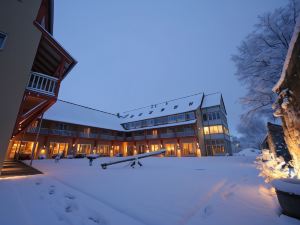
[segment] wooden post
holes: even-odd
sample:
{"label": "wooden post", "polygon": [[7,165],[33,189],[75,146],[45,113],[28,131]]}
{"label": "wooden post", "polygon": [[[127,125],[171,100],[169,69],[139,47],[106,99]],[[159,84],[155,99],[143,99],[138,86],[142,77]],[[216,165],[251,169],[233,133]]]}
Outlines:
{"label": "wooden post", "polygon": [[37,144],[40,132],[42,122],[43,118],[44,113],[43,115],[42,113],[40,120],[39,127],[38,125],[38,130],[34,144],[32,151],[31,156],[30,166],[32,166],[33,158],[34,158],[34,154]]}

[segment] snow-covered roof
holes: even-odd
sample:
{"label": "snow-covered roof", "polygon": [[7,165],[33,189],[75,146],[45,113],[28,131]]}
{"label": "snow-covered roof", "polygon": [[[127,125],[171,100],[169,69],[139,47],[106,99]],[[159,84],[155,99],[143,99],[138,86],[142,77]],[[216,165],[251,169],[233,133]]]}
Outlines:
{"label": "snow-covered roof", "polygon": [[116,115],[98,110],[86,107],[72,103],[60,100],[58,100],[53,106],[44,113],[44,119],[74,124],[94,127],[108,129],[123,131],[125,129],[121,125],[121,119]]}
{"label": "snow-covered roof", "polygon": [[204,95],[203,102],[201,106],[201,108],[205,108],[215,106],[220,105],[221,101],[221,93],[214,93],[212,94]]}
{"label": "snow-covered roof", "polygon": [[296,23],[294,30],[293,35],[289,44],[289,48],[287,54],[283,67],[282,72],[280,78],[273,88],[273,92],[277,92],[280,88],[280,87],[284,81],[286,77],[286,73],[291,59],[295,44],[299,36],[300,30],[300,16],[299,16]]}
{"label": "snow-covered roof", "polygon": [[146,119],[159,117],[187,112],[196,110],[200,105],[203,97],[203,93],[198,93],[200,94],[197,94],[185,97],[167,101],[136,109],[132,110],[126,111],[120,114],[123,118],[123,119],[122,123],[126,123],[129,122],[142,120]]}
{"label": "snow-covered roof", "polygon": [[[80,125],[113,130],[122,131],[126,131],[121,124],[129,122],[142,120],[187,112],[196,110],[202,104],[202,108],[219,105],[221,100],[221,94],[217,94],[205,95],[201,93],[160,103],[124,112],[118,116],[115,114],[109,113],[72,103],[61,100],[59,100],[49,109],[44,114],[44,119],[49,120]],[[187,121],[144,128],[133,129],[129,131],[174,126],[190,124],[195,123],[195,119],[190,121]]]}

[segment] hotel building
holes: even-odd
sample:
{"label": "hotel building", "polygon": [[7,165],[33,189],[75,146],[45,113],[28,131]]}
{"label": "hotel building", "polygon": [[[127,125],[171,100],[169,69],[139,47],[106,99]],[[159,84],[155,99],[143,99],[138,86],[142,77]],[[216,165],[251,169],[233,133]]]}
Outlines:
{"label": "hotel building", "polygon": [[[126,156],[149,152],[158,150],[162,148],[166,149],[166,156],[175,156],[179,157],[188,156],[210,156],[231,154],[231,148],[229,132],[226,115],[227,115],[222,95],[218,93],[206,95],[202,93],[144,107],[115,114],[109,113],[72,103],[59,100],[49,109],[44,114],[43,118],[34,121],[31,126],[13,138],[9,145],[7,158],[16,158],[16,155],[22,159],[30,157],[35,145],[34,154],[34,158],[43,157],[50,158],[60,153],[64,156],[72,155],[78,157],[94,153],[103,156]],[[33,144],[37,139],[37,145]]]}

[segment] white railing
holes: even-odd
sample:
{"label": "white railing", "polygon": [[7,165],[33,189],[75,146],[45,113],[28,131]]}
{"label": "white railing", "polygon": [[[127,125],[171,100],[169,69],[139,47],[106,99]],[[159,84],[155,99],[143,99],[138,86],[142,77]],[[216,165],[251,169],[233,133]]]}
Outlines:
{"label": "white railing", "polygon": [[53,96],[55,95],[55,90],[57,83],[58,79],[47,75],[35,72],[31,72],[31,74],[27,87],[28,90],[30,90],[45,94]]}

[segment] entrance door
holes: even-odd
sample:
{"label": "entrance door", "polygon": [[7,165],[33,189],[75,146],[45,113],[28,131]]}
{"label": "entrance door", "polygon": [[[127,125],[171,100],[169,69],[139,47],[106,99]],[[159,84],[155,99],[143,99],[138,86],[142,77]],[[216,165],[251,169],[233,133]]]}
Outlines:
{"label": "entrance door", "polygon": [[165,144],[166,154],[166,156],[176,156],[176,145],[174,144]]}

